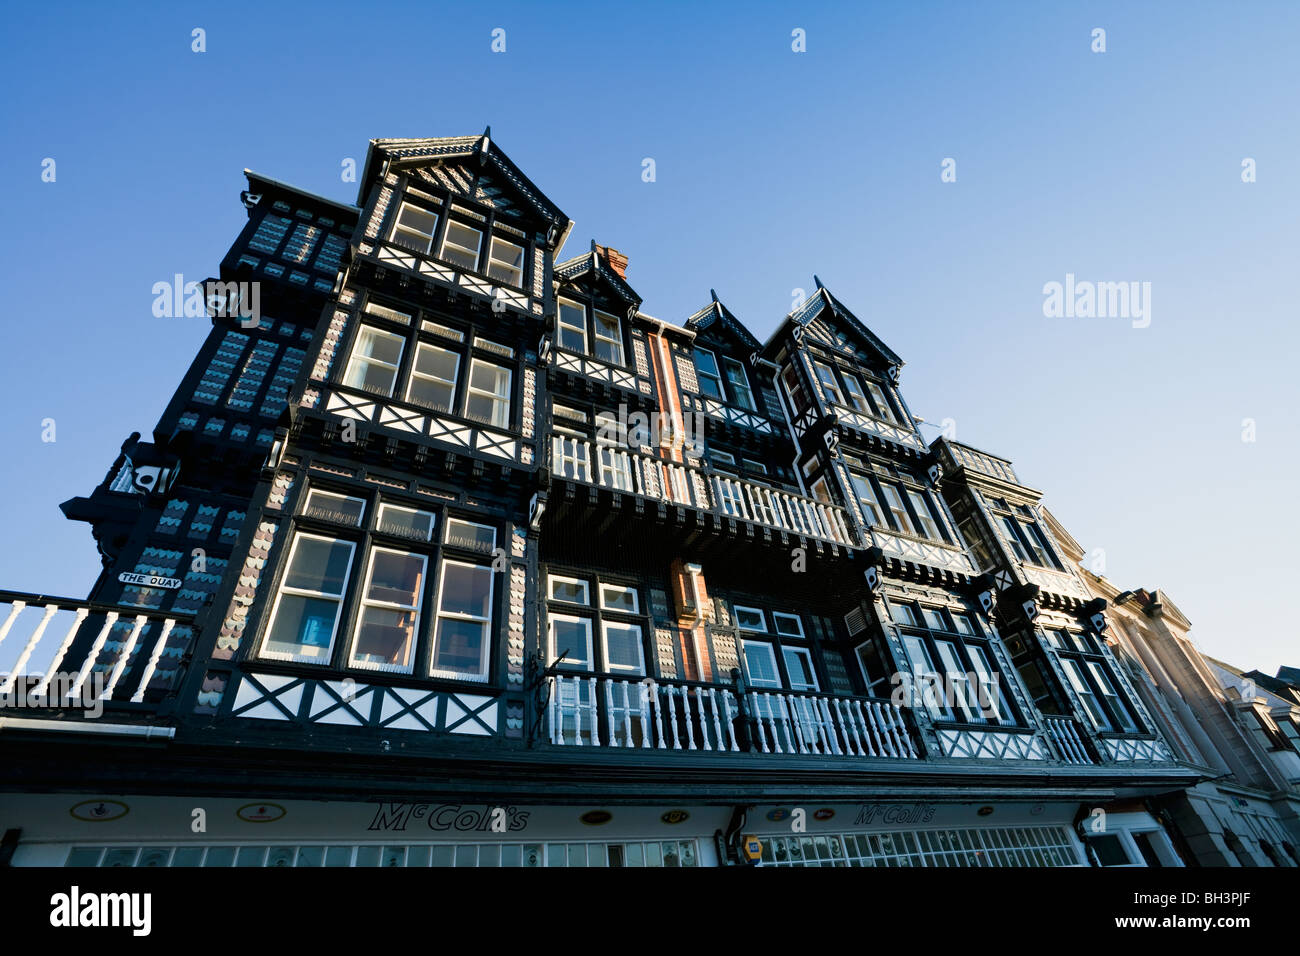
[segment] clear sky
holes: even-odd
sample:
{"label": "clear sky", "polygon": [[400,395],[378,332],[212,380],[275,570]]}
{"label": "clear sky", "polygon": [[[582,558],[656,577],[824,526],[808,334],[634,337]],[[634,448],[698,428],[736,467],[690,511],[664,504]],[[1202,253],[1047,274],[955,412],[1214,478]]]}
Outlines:
{"label": "clear sky", "polygon": [[[1297,577],[1297,298],[1290,287],[1300,246],[1300,4],[1242,4],[554,4],[322,3],[15,5],[0,33],[0,180],[6,183],[0,263],[6,302],[0,368],[0,588],[84,596],[99,568],[88,526],[63,520],[57,503],[92,491],[133,429],[148,435],[207,331],[204,320],[154,318],[152,283],[210,276],[246,218],[238,199],[245,167],[339,200],[354,201],[356,185],[340,180],[343,160],[363,161],[369,138],[476,134],[491,123],[494,139],[573,220],[570,254],[595,238],[630,255],[629,278],[650,314],[679,323],[708,300],[710,286],[763,339],[817,275],[907,362],[901,383],[913,411],[933,423],[952,418],[958,439],[1008,457],[1087,550],[1104,550],[1107,576],[1123,588],[1162,587],[1190,618],[1201,650],[1248,669],[1300,664],[1295,625],[1282,601]],[[1150,282],[1150,325],[1122,318],[1046,318],[1043,287],[1073,274],[1080,281]],[[191,51],[193,28],[206,30],[206,53]],[[1106,52],[1092,52],[1094,27],[1106,29]],[[940,181],[944,159],[955,159],[956,182]],[[506,52],[491,51],[493,29],[505,29]],[[1241,181],[1245,158],[1255,160],[1257,182]],[[806,53],[792,51],[794,29],[806,31]],[[55,159],[55,182],[42,182],[43,159]],[[55,419],[55,442],[42,441],[43,419]],[[655,160],[655,182],[642,181],[643,159]]]}

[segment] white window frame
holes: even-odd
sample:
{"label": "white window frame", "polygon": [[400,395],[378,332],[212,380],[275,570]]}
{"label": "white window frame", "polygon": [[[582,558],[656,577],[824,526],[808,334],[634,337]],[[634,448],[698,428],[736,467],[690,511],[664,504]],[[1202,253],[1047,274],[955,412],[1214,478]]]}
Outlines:
{"label": "white window frame", "polygon": [[[504,238],[498,235],[492,235],[489,245],[489,259],[487,273],[489,277],[509,285],[515,288],[522,288],[527,251],[523,245]],[[518,267],[506,264],[506,260],[498,259],[497,252],[498,243],[511,247],[518,250],[520,263]],[[498,268],[507,273],[506,277],[499,275],[493,271]]]}
{"label": "white window frame", "polygon": [[[934,719],[952,720],[954,715],[946,700],[943,692],[945,684],[934,663],[929,647],[924,639],[916,635],[904,634],[902,637],[905,654],[911,667],[914,682],[913,693],[913,703],[923,704]],[[913,653],[915,647],[924,660],[918,661]]]}
{"label": "white window frame", "polygon": [[845,405],[843,390],[839,383],[834,370],[829,364],[819,360],[813,360],[813,364],[817,374],[818,384],[829,403]]}
{"label": "white window frame", "polygon": [[[756,411],[756,405],[752,389],[748,380],[743,364],[734,358],[723,356],[723,368],[722,373],[729,387],[730,399],[732,403],[748,411]],[[739,373],[740,380],[736,381],[729,373],[733,369]]]}
{"label": "white window frame", "polygon": [[[787,677],[790,689],[797,691],[812,692],[820,692],[820,687],[812,655],[808,648],[782,645],[782,651],[786,666]],[[811,684],[796,680],[789,661],[791,655],[804,658],[807,665],[806,669],[811,679]]]}
{"label": "white window frame", "polygon": [[[330,663],[339,628],[342,608],[349,581],[356,548],[355,542],[346,539],[297,530],[294,535],[268,623],[263,634],[258,656],[263,659],[325,665]],[[335,602],[336,608],[329,643],[321,655],[296,654],[269,650],[268,646],[280,608],[281,598],[286,594]],[[348,563],[343,577],[342,590],[337,594],[292,587],[284,583],[293,564],[300,540],[312,539],[348,545]]]}
{"label": "white window frame", "polygon": [[[556,346],[571,351],[586,355],[588,346],[587,331],[587,310],[585,304],[567,298],[559,297],[557,301],[557,323]],[[562,333],[565,329],[570,332],[577,331],[582,337],[581,348],[576,349],[569,345],[564,344]],[[577,327],[570,321],[565,321],[565,307],[578,310],[581,314],[581,322]]]}
{"label": "white window frame", "polygon": [[922,536],[932,540],[942,540],[942,536],[925,494],[914,489],[906,488],[906,494],[913,507],[917,511],[916,519],[920,524],[919,532]]}
{"label": "white window frame", "polygon": [[[413,670],[420,631],[419,626],[425,580],[428,568],[428,556],[417,552],[407,551],[381,545],[374,545],[369,550],[366,570],[358,598],[358,604],[347,666],[389,673],[409,674]],[[412,612],[415,618],[407,651],[407,661],[405,666],[393,664],[358,660],[358,646],[364,621],[365,609],[372,607],[382,610]],[[415,595],[415,604],[410,606],[372,599],[368,595],[372,580],[376,556],[379,552],[419,558],[421,563],[420,582]]]}
{"label": "white window frame", "polygon": [[[625,614],[639,614],[640,610],[638,589],[634,586],[605,582],[600,582],[598,586],[600,609]],[[633,608],[629,611],[606,603],[605,589],[607,589],[629,593],[632,597]]]}
{"label": "white window frame", "polygon": [[[572,614],[548,612],[547,618],[548,632],[549,661],[551,666],[565,666],[594,672],[595,667],[592,628],[593,620],[589,617]],[[567,658],[558,658],[559,649],[556,645],[554,623],[558,621],[581,624],[585,632],[586,646],[586,661],[578,661]],[[575,649],[569,648],[570,653]]]}
{"label": "white window frame", "polygon": [[[406,339],[402,335],[362,323],[359,327],[351,347],[348,361],[342,380],[343,385],[370,394],[392,397],[394,392],[401,366],[401,362],[405,352]],[[384,337],[397,340],[399,347],[396,363],[392,364],[384,360],[358,354],[358,346],[366,334],[372,334],[377,337]],[[372,364],[391,370],[391,380],[385,392],[374,391],[359,384],[351,384],[353,373],[360,363]]]}
{"label": "white window frame", "polygon": [[912,524],[911,519],[898,488],[887,482],[881,482],[880,487],[885,499],[885,507],[893,516],[900,526],[898,530],[905,534],[918,535]]}
{"label": "white window frame", "polygon": [[[366,500],[360,497],[343,494],[313,487],[309,488],[300,515],[317,520],[326,521],[350,527],[361,527],[366,513]],[[354,522],[347,522],[310,513],[309,509],[313,508],[313,500],[317,497],[323,497],[345,501],[357,502],[361,508]]]}
{"label": "white window frame", "polygon": [[[891,621],[900,626],[917,627],[916,615],[910,604],[904,603],[890,603]],[[905,613],[909,620],[905,621],[899,621],[899,612]]]}
{"label": "white window frame", "polygon": [[[416,353],[408,379],[404,399],[408,403],[449,413],[455,408],[456,389],[459,377],[459,361],[462,355],[458,352],[429,342],[418,342],[416,348]],[[417,370],[421,352],[426,349],[451,355],[455,360],[455,369],[450,380]],[[417,379],[426,380],[450,387],[450,395],[446,407],[441,407],[412,397],[411,392]]]}
{"label": "white window frame", "polygon": [[[736,626],[741,630],[752,633],[761,633],[765,634],[769,633],[767,626],[766,615],[762,609],[757,607],[738,605],[733,605],[733,611],[736,622]],[[740,622],[740,617],[742,612],[751,612],[758,615],[762,626],[756,628],[744,626]]]}
{"label": "white window frame", "polygon": [[[769,641],[742,640],[741,654],[747,685],[751,687],[772,688],[781,689],[782,685],[778,663],[775,654],[775,646]],[[756,681],[751,675],[748,660],[748,654],[751,647],[763,649],[770,659],[772,672],[775,676],[774,683]]]}
{"label": "white window frame", "polygon": [[[994,709],[994,715],[991,719],[1000,724],[1013,723],[1014,717],[1010,705],[997,671],[993,670],[993,665],[983,645],[968,642],[965,646],[975,671],[986,688],[985,695]],[[981,703],[977,692],[975,703],[977,709]]]}
{"label": "white window frame", "polygon": [[[448,217],[439,254],[439,258],[452,264],[459,268],[477,272],[483,244],[483,230],[469,225],[454,218]],[[455,253],[471,254],[471,249],[452,239],[452,231],[453,227],[464,229],[475,233],[478,238],[472,253],[474,264],[466,266],[447,255],[449,245]]]}
{"label": "white window frame", "polygon": [[857,411],[874,417],[874,412],[861,383],[855,374],[845,372],[842,377],[845,391],[848,398],[850,407]]}
{"label": "white window frame", "polygon": [[829,486],[825,476],[820,476],[809,486],[813,497],[824,504],[833,504],[829,490]]}
{"label": "white window frame", "polygon": [[[464,525],[474,528],[489,530],[492,534],[492,543],[485,553],[490,553],[495,550],[497,530],[495,526],[476,522],[460,517],[448,516],[444,523],[443,544],[453,547],[465,547],[449,540],[452,532],[452,526],[457,524]],[[467,548],[466,550],[479,550],[476,548]]]}
{"label": "white window frame", "polygon": [[[394,219],[394,225],[388,240],[403,248],[419,252],[425,255],[430,254],[440,221],[440,215],[423,207],[403,200],[399,208],[398,214]],[[431,216],[434,221],[431,233],[426,234],[414,228],[401,223],[402,216],[408,208],[425,215]],[[398,232],[419,237],[428,241],[421,250],[402,242],[398,239]]]}
{"label": "white window frame", "polygon": [[[945,620],[941,609],[922,605],[922,618],[925,622],[925,626],[932,630],[948,633],[949,629]],[[933,614],[937,615],[940,623],[937,625],[930,620],[928,614]]]}
{"label": "white window frame", "polygon": [[874,401],[878,405],[877,416],[889,422],[895,422],[896,418],[886,395],[881,386],[873,380],[868,379],[865,384]]}
{"label": "white window frame", "polygon": [[[615,314],[595,309],[593,319],[593,354],[598,360],[620,366],[624,366],[624,358],[622,334],[622,324],[620,318]],[[613,337],[603,334],[604,330],[601,317],[606,317],[613,320],[614,328]],[[615,357],[607,358],[599,353],[600,342],[611,346]]]}
{"label": "white window frame", "polygon": [[[866,475],[855,472],[850,472],[851,483],[854,495],[868,522],[873,527],[888,527],[884,519],[884,510],[877,498],[874,488]],[[867,495],[864,499],[863,495],[864,490]]]}
{"label": "white window frame", "polygon": [[[1060,657],[1060,662],[1075,693],[1080,698],[1085,715],[1097,731],[1104,733],[1113,732],[1115,728],[1111,724],[1104,707],[1079,666],[1080,662],[1070,657]],[[1098,714],[1088,704],[1090,700],[1094,703]]]}
{"label": "white window frame", "polygon": [[[1139,733],[1140,729],[1133,714],[1133,709],[1121,695],[1115,683],[1100,662],[1089,660],[1086,665],[1103,697],[1110,701],[1114,719],[1120,723],[1119,730],[1126,733]],[[1123,725],[1126,720],[1130,726]]]}
{"label": "white window frame", "polygon": [[[798,615],[785,612],[773,612],[772,616],[776,634],[782,637],[804,639],[805,635],[801,619]],[[781,630],[780,624],[782,620],[794,622],[796,633],[788,633]]]}
{"label": "white window frame", "polygon": [[382,502],[378,509],[376,523],[376,532],[383,534],[388,534],[398,537],[407,537],[399,533],[384,530],[382,525],[386,511],[398,511],[416,515],[423,515],[428,517],[428,530],[425,538],[409,538],[409,540],[425,543],[432,542],[434,530],[436,525],[436,515],[432,512],[421,509],[389,502]]}
{"label": "white window frame", "polygon": [[[510,428],[513,371],[508,367],[476,357],[471,360],[470,373],[467,380],[465,407],[467,413],[470,395],[491,398],[493,411],[490,423],[491,427]],[[498,392],[489,392],[474,385],[474,371],[479,364],[505,374],[505,395]],[[498,410],[504,410],[503,421],[498,421]]]}
{"label": "white window frame", "polygon": [[[721,368],[718,362],[716,354],[712,351],[695,345],[694,350],[695,363],[697,374],[697,386],[707,379],[715,384],[718,394],[715,396],[705,391],[703,387],[699,387],[699,395],[708,398],[714,398],[726,402],[727,394],[723,384]],[[699,360],[701,354],[708,356],[713,365],[713,372],[708,372],[703,369]]]}
{"label": "white window frame", "polygon": [[[643,631],[639,625],[620,621],[606,621],[602,620],[601,633],[603,659],[605,672],[613,674],[624,674],[638,676],[646,676],[646,666]],[[639,662],[634,668],[623,665],[615,667],[609,656],[608,631],[613,628],[636,632],[635,646],[639,657]]]}
{"label": "white window frame", "polygon": [[[579,578],[554,574],[548,574],[548,600],[575,606],[590,607],[590,586],[587,580]],[[576,601],[556,596],[554,586],[557,583],[575,585],[581,585],[583,596],[581,601]]]}
{"label": "white window frame", "polygon": [[[493,613],[495,606],[495,574],[490,566],[451,558],[445,558],[440,562],[436,609],[429,657],[429,673],[430,677],[486,683],[488,679],[489,662],[493,641]],[[480,652],[479,669],[477,673],[465,673],[435,666],[438,653],[440,622],[445,618],[451,620],[472,621],[480,624],[484,636]],[[488,615],[484,618],[459,612],[448,612],[443,610],[446,570],[449,565],[469,567],[487,571],[489,587],[488,602]]]}

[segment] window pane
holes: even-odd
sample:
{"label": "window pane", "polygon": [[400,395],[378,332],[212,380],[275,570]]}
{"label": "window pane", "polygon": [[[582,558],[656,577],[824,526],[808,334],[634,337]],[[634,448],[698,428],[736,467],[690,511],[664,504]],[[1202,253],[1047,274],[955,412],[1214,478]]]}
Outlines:
{"label": "window pane", "polygon": [[341,596],[346,583],[346,576],[353,547],[348,542],[311,536],[299,535],[295,540],[293,555],[283,583],[285,587]]}
{"label": "window pane", "polygon": [[350,359],[343,381],[345,385],[385,395],[391,395],[404,342],[398,335],[362,325],[354,343]]}
{"label": "window pane", "polygon": [[635,588],[611,585],[601,585],[601,606],[605,609],[635,613],[639,611],[637,593]]}
{"label": "window pane", "polygon": [[444,563],[440,600],[441,613],[463,614],[487,620],[491,613],[492,571],[488,567],[469,565],[449,561]]}
{"label": "window pane", "polygon": [[458,674],[476,676],[484,673],[482,660],[487,631],[487,624],[451,618],[440,618],[438,622],[435,651],[432,665],[434,670],[449,671]]}
{"label": "window pane", "polygon": [[587,582],[556,577],[552,575],[549,580],[550,588],[550,597],[554,600],[585,605],[589,603]]}
{"label": "window pane", "polygon": [[910,606],[903,604],[891,604],[891,613],[894,621],[898,624],[906,626],[916,626],[916,621],[915,616]]}
{"label": "window pane", "polygon": [[813,362],[816,372],[828,402],[843,404],[844,400],[833,370],[826,364],[819,362]]}
{"label": "window pane", "polygon": [[423,581],[426,560],[420,555],[375,548],[372,552],[372,565],[370,573],[370,583],[365,595],[366,600],[412,607],[418,604],[420,587]]}
{"label": "window pane", "polygon": [[577,352],[586,353],[586,308],[580,304],[561,299],[559,305],[559,318],[557,329],[559,346]]}
{"label": "window pane", "polygon": [[551,659],[560,661],[566,665],[590,670],[592,665],[590,643],[591,623],[588,619],[571,617],[560,615],[549,615],[549,624],[551,639]]}
{"label": "window pane", "polygon": [[772,646],[768,644],[749,641],[743,641],[743,652],[748,680],[752,686],[780,687],[781,683]]}
{"label": "window pane", "polygon": [[476,269],[481,241],[481,232],[459,222],[449,221],[442,251],[442,258],[468,269]]}
{"label": "window pane", "polygon": [[452,518],[447,520],[446,531],[446,544],[478,551],[491,552],[496,546],[496,533],[493,527],[459,519]]}
{"label": "window pane", "polygon": [[851,473],[851,480],[855,494],[863,511],[865,520],[873,526],[881,524],[881,513],[873,490],[868,479],[863,476]]}
{"label": "window pane", "polygon": [[804,634],[799,616],[777,612],[773,614],[775,626],[777,633],[782,635],[802,638]]}
{"label": "window pane", "polygon": [[697,377],[700,393],[719,399],[723,398],[720,374],[715,356],[709,351],[697,348],[695,354]]}
{"label": "window pane", "polygon": [[941,611],[923,606],[922,611],[926,626],[934,630],[946,631],[948,628]]}
{"label": "window pane", "polygon": [[764,632],[767,630],[763,612],[759,609],[740,606],[735,606],[735,613],[737,624],[741,629]]}
{"label": "window pane", "polygon": [[784,648],[784,658],[792,689],[801,690],[818,690],[818,684],[809,652],[800,648]]}
{"label": "window pane", "polygon": [[431,247],[437,223],[437,215],[407,203],[403,203],[396,222],[392,238],[395,243],[427,254]]}
{"label": "window pane", "polygon": [[755,406],[750,388],[742,365],[734,359],[726,358],[724,363],[727,379],[729,383],[733,402],[748,410],[754,410]]}
{"label": "window pane", "polygon": [[498,237],[493,237],[490,252],[490,262],[488,272],[491,277],[514,286],[522,285],[524,254],[524,247]]}
{"label": "window pane", "polygon": [[919,492],[909,489],[907,493],[921,527],[921,532],[924,536],[937,540],[940,536],[938,528],[925,497]]}
{"label": "window pane", "polygon": [[365,503],[363,499],[343,496],[313,489],[309,492],[303,514],[310,517],[354,526],[359,525],[364,509]]}
{"label": "window pane", "polygon": [[876,410],[878,415],[883,418],[891,421],[895,419],[890,405],[883,391],[879,385],[871,381],[867,381],[867,387],[876,406]]}
{"label": "window pane", "polygon": [[356,640],[352,655],[352,663],[360,665],[375,665],[408,672],[411,665],[411,653],[414,646],[417,615],[416,611],[396,610],[367,604],[362,610],[358,620]]}
{"label": "window pane", "polygon": [[280,596],[274,619],[267,635],[264,651],[272,655],[291,655],[322,660],[327,659],[340,604],[337,600],[318,598],[286,593]]}
{"label": "window pane", "polygon": [[898,528],[906,533],[915,534],[909,515],[903,504],[898,491],[893,485],[882,483],[881,488],[887,505]]}
{"label": "window pane", "polygon": [[434,518],[433,513],[385,504],[380,507],[378,522],[378,530],[390,534],[422,541],[431,541]]}
{"label": "window pane", "polygon": [[595,330],[596,334],[595,353],[598,358],[614,364],[623,364],[622,339],[619,318],[613,315],[596,310],[595,315]]}
{"label": "window pane", "polygon": [[637,674],[644,673],[641,633],[640,627],[631,625],[606,623],[604,629],[607,669],[612,672],[629,672]]}

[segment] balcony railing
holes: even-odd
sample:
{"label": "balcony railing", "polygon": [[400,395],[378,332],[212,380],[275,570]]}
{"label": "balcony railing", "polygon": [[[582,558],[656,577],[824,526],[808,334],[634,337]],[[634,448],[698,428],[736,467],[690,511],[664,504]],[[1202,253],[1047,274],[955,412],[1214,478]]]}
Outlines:
{"label": "balcony railing", "polygon": [[856,547],[856,541],[840,507],[721,474],[710,474],[692,466],[570,436],[552,435],[550,466],[552,474],[615,491],[686,506],[791,533],[825,540],[848,547]]}
{"label": "balcony railing", "polygon": [[21,706],[72,707],[93,701],[143,703],[157,702],[173,690],[180,678],[182,662],[193,641],[195,632],[190,615],[163,614],[151,609],[94,604],[87,601],[0,590],[0,698],[16,695]]}
{"label": "balcony railing", "polygon": [[890,702],[858,698],[842,698],[788,691],[735,691],[727,687],[690,682],[563,674],[551,676],[547,718],[548,739],[555,745],[776,754],[914,759],[918,756],[900,708]]}
{"label": "balcony railing", "polygon": [[1088,751],[1076,721],[1068,717],[1043,715],[1044,724],[1060,759],[1068,763],[1090,765],[1096,762]]}

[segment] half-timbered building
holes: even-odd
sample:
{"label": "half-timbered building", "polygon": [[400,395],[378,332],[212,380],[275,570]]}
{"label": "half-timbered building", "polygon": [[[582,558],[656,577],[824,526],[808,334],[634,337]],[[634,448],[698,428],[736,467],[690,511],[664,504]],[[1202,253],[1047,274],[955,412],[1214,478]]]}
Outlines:
{"label": "half-timbered building", "polygon": [[205,291],[213,330],[147,442],[133,434],[97,489],[62,508],[92,527],[105,567],[86,601],[0,591],[0,689],[31,705],[0,717],[6,774],[3,856],[15,862],[92,865],[732,865],[754,852],[767,865],[1085,865],[1093,809],[1188,787],[1200,777],[1175,760],[1104,644],[1105,613],[1063,561],[1008,463],[949,441],[928,447],[900,389],[902,359],[821,283],[762,343],[717,296],[679,323],[646,315],[623,253],[597,243],[566,257],[571,222],[486,133],[475,137],[372,141],[355,206],[330,200],[248,173],[248,222]]}

